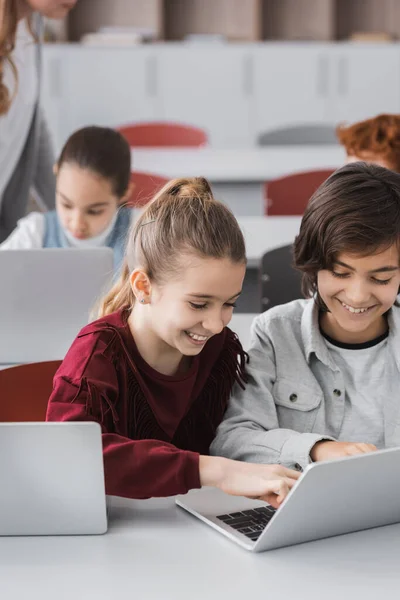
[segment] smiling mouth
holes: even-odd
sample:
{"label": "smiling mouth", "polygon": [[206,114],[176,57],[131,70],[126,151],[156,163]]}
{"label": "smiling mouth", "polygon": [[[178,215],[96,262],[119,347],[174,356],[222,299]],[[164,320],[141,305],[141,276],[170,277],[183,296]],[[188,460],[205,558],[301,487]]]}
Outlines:
{"label": "smiling mouth", "polygon": [[194,341],[198,343],[204,343],[209,339],[208,336],[203,336],[187,331],[184,332]]}
{"label": "smiling mouth", "polygon": [[348,312],[352,314],[365,314],[371,311],[374,307],[374,305],[369,307],[353,307],[339,300],[339,301],[344,309]]}

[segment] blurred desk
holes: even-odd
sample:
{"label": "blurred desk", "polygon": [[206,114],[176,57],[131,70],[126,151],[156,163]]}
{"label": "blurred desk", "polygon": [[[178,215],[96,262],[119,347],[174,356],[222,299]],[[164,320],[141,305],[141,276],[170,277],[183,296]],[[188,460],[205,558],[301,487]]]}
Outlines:
{"label": "blurred desk", "polygon": [[204,176],[212,183],[215,196],[228,204],[236,215],[256,215],[260,216],[264,214],[263,183],[290,173],[313,169],[336,168],[342,165],[345,160],[344,151],[340,145],[311,145],[303,146],[260,147],[240,149],[224,149],[208,147],[198,148],[152,148],[132,148],[132,164],[133,170],[158,174],[168,178],[181,177]]}
{"label": "blurred desk", "polygon": [[274,217],[262,216],[257,217],[249,216],[238,216],[237,219],[244,235],[246,246],[246,251],[249,267],[258,267],[261,259],[264,253],[277,247],[293,243],[295,237],[299,231],[301,221],[301,217],[295,216]]}
{"label": "blurred desk", "polygon": [[110,515],[109,532],[101,536],[19,537],[0,537],[0,596],[5,600],[72,600],[99,600],[129,596],[142,600],[242,600],[246,598],[261,598],[315,600],[372,600],[397,597],[399,580],[398,558],[400,551],[400,524],[256,554],[246,551],[176,506],[173,498],[132,501],[113,497]]}

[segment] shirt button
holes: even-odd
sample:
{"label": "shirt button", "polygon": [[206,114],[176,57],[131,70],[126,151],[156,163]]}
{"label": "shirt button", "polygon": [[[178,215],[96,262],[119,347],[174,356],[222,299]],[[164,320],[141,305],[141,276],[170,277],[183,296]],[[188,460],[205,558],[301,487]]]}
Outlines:
{"label": "shirt button", "polygon": [[333,394],[334,392],[334,395],[338,397],[341,396],[341,390],[337,389],[334,389]]}
{"label": "shirt button", "polygon": [[295,470],[299,471],[303,471],[303,470],[300,464],[299,463],[295,463],[294,468]]}
{"label": "shirt button", "polygon": [[298,398],[297,394],[293,393],[289,396],[289,400],[292,402],[296,402]]}

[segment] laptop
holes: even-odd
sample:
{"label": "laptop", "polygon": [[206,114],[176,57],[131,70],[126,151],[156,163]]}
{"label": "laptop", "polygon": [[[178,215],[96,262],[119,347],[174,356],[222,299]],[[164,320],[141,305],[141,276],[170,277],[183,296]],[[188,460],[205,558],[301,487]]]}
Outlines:
{"label": "laptop", "polygon": [[176,504],[200,519],[244,548],[253,552],[260,552],[310,541],[400,522],[400,447],[324,462],[314,463],[308,466],[278,510],[265,503],[240,497],[229,496],[214,488],[191,490],[188,494],[177,497]]}
{"label": "laptop", "polygon": [[79,330],[88,322],[90,312],[100,295],[105,292],[110,285],[113,274],[113,250],[108,248],[74,249],[56,249],[16,250],[5,250],[0,252],[0,271],[1,283],[0,306],[0,363],[13,364],[63,359]]}
{"label": "laptop", "polygon": [[104,534],[107,530],[106,502],[100,425],[93,422],[78,422],[56,423],[0,423],[0,536],[63,535]]}

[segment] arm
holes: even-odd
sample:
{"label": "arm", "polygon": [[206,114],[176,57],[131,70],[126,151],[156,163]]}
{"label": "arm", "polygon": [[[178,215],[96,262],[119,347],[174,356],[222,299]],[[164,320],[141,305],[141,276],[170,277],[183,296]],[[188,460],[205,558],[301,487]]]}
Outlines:
{"label": "arm", "polygon": [[46,420],[53,421],[93,420],[101,424],[106,488],[106,494],[135,498],[142,498],[180,494],[203,485],[218,487],[226,493],[261,498],[277,507],[298,478],[298,474],[279,466],[261,465],[249,465],[218,457],[201,456],[197,453],[181,450],[171,444],[152,439],[134,440],[115,432],[124,425],[119,422],[121,415],[117,414],[116,407],[120,398],[118,379],[113,363],[105,354],[106,342],[94,347],[88,340],[93,336],[84,336],[75,341],[55,377],[53,391],[49,401]]}
{"label": "arm", "polygon": [[101,425],[106,488],[106,494],[135,498],[145,498],[155,496],[167,496],[186,492],[192,488],[200,487],[198,454],[181,450],[170,444],[155,440],[132,440],[115,432],[119,417],[116,413],[117,400],[119,396],[118,381],[114,366],[110,359],[106,358],[97,347],[83,370],[81,380],[69,378],[69,372],[78,369],[84,358],[80,352],[82,345],[78,339],[67,355],[55,378],[53,391],[49,401],[46,420],[51,421],[97,421]]}
{"label": "arm", "polygon": [[27,216],[19,220],[15,229],[11,234],[0,246],[0,250],[29,249],[37,249],[43,247],[44,229],[45,223],[43,213],[33,212]]}
{"label": "arm", "polygon": [[53,168],[55,161],[53,146],[50,134],[44,116],[40,107],[38,107],[38,121],[39,137],[37,147],[36,168],[33,177],[32,185],[35,198],[43,209],[53,210],[55,206],[55,177],[53,172]]}
{"label": "arm", "polygon": [[218,428],[216,437],[211,446],[211,454],[224,456],[243,461],[258,463],[279,463],[291,468],[298,464],[303,468],[310,463],[310,452],[315,443],[323,439],[332,439],[328,436],[310,433],[300,433],[291,429],[281,429],[273,396],[273,388],[276,378],[275,354],[272,342],[264,328],[261,320],[257,318],[252,325],[252,344],[249,352],[248,381],[244,390],[236,385],[223,421]]}

